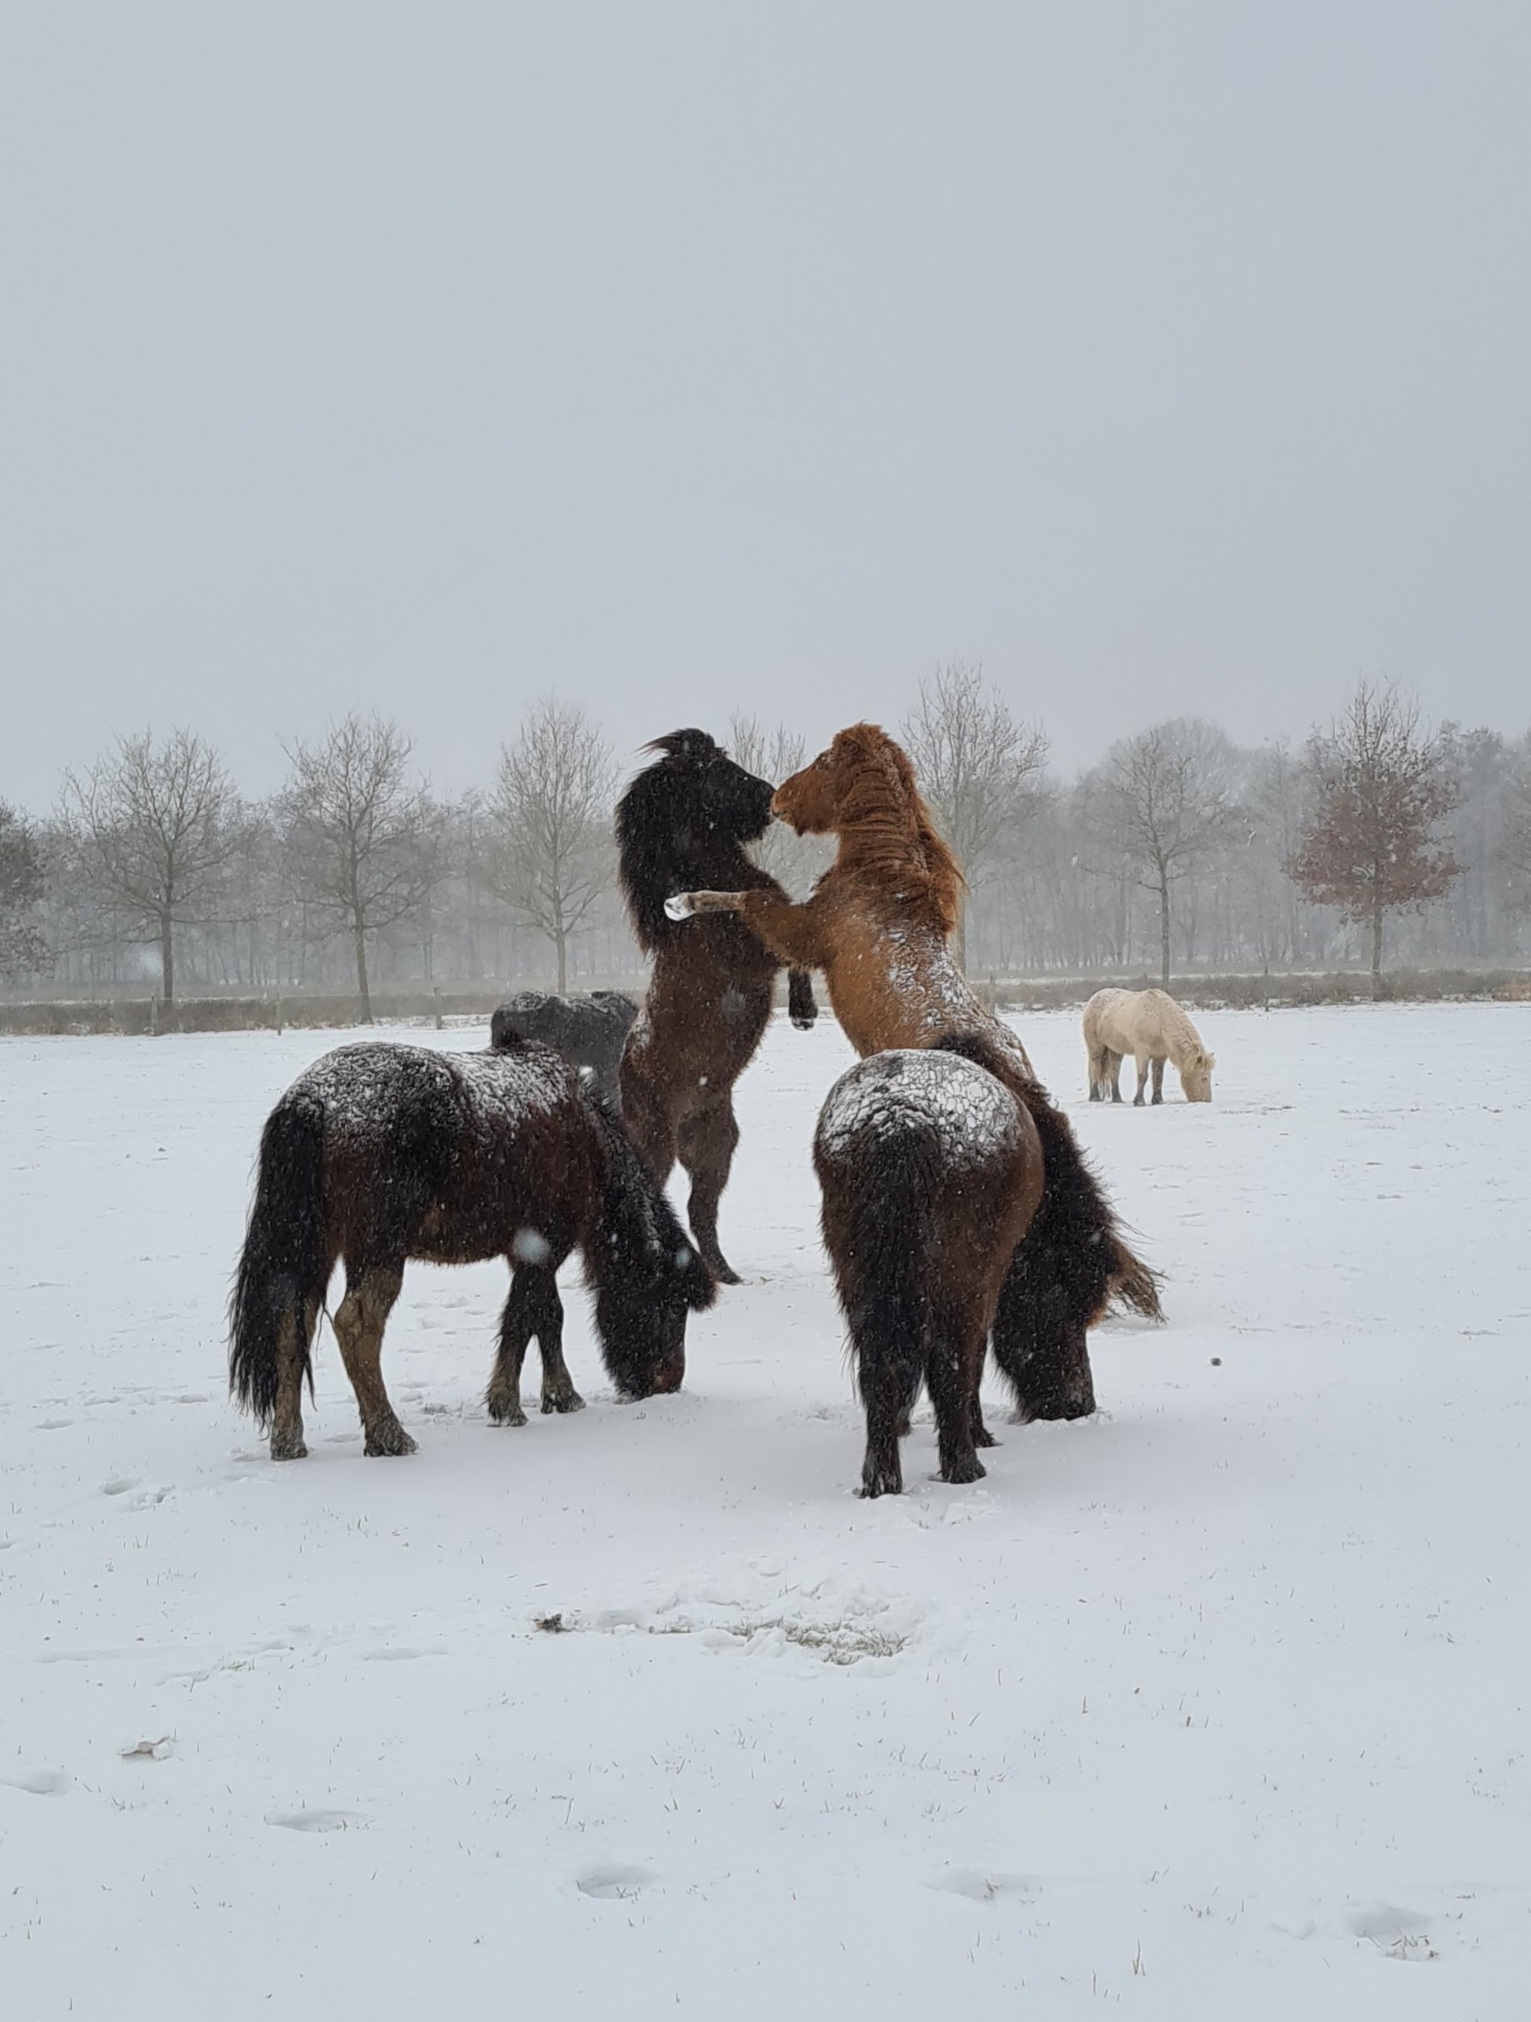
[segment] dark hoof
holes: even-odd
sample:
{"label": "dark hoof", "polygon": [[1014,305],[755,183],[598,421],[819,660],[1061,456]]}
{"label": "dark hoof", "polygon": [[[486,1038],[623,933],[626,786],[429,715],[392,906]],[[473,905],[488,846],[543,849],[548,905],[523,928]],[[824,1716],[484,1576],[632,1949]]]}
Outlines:
{"label": "dark hoof", "polygon": [[491,1424],[498,1426],[523,1427],[528,1423],[518,1396],[499,1396],[492,1394],[485,1400]]}
{"label": "dark hoof", "polygon": [[541,1399],[540,1410],[543,1415],[574,1413],[585,1409],[585,1400],[570,1387],[565,1390],[554,1392],[544,1392]]}
{"label": "dark hoof", "polygon": [[272,1432],[270,1443],[270,1456],[273,1461],[289,1461],[307,1457],[308,1450],[301,1434]]}
{"label": "dark hoof", "polygon": [[960,1485],[971,1483],[985,1478],[987,1472],[974,1453],[962,1455],[941,1465],[938,1478],[947,1484]]}
{"label": "dark hoof", "polygon": [[817,1020],[816,1014],[812,1016],[793,1016],[791,1022],[794,1028],[800,1031],[808,1031],[813,1030]]}
{"label": "dark hoof", "polygon": [[872,1469],[864,1471],[862,1486],[858,1492],[862,1499],[874,1499],[886,1494],[899,1495],[903,1489],[901,1469],[896,1468]]}
{"label": "dark hoof", "polygon": [[981,1421],[974,1429],[973,1440],[975,1448],[991,1448],[996,1446],[1000,1443]]}
{"label": "dark hoof", "polygon": [[708,1256],[704,1255],[702,1259],[718,1284],[737,1285],[744,1281],[720,1255]]}
{"label": "dark hoof", "polygon": [[417,1452],[416,1441],[395,1421],[367,1428],[364,1446],[365,1455],[371,1457],[401,1457]]}
{"label": "dark hoof", "polygon": [[1092,1087],[1089,1092],[1088,1100],[1092,1102],[1098,1102],[1103,1099],[1099,1090]]}

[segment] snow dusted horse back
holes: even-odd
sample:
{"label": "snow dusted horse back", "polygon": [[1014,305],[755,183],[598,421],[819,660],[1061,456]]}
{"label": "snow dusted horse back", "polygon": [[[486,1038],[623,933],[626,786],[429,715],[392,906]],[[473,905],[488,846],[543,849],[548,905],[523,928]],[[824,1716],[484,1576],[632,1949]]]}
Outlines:
{"label": "snow dusted horse back", "polygon": [[[666,899],[681,886],[721,882],[786,899],[781,886],[750,859],[744,846],[764,835],[771,822],[772,786],[735,763],[707,732],[692,728],[669,733],[648,747],[662,755],[632,780],[615,812],[620,880],[635,937],[654,962],[645,1004],[629,1036],[620,1071],[623,1120],[662,1186],[678,1158],[692,1180],[687,1213],[695,1240],[707,1267],[724,1283],[739,1282],[718,1245],[717,1212],[739,1136],[731,1091],[765,1034],[780,961],[733,918],[708,922],[701,930],[680,930],[666,914]],[[811,1027],[817,1014],[809,975],[796,968],[789,977],[789,1008],[794,1026]]]}
{"label": "snow dusted horse back", "polygon": [[1082,1027],[1089,1060],[1089,1100],[1122,1101],[1119,1082],[1123,1056],[1133,1055],[1138,1070],[1134,1106],[1143,1106],[1145,1084],[1152,1069],[1152,1104],[1161,1104],[1165,1059],[1175,1064],[1187,1102],[1211,1102],[1215,1058],[1206,1048],[1184,1009],[1162,989],[1150,988],[1138,992],[1110,988],[1097,992],[1085,1005]]}
{"label": "snow dusted horse back", "polygon": [[584,998],[528,991],[516,994],[496,1008],[491,1021],[491,1047],[504,1051],[517,1039],[539,1041],[554,1048],[575,1066],[588,1071],[592,1091],[613,1106],[620,1109],[619,1070],[624,1045],[639,1008],[633,999],[619,992],[597,991]]}
{"label": "snow dusted horse back", "polygon": [[542,1350],[542,1411],[581,1409],[563,1358],[556,1270],[575,1246],[582,1249],[603,1358],[620,1395],[633,1399],[677,1389],[684,1376],[686,1315],[712,1303],[713,1282],[618,1121],[584,1093],[576,1070],[548,1047],[513,1039],[504,1050],[462,1055],[372,1041],[336,1049],[306,1070],[279,1101],[262,1131],[256,1191],[230,1305],[230,1389],[269,1431],[272,1459],[304,1457],[301,1389],[332,1270],[343,1260],[347,1287],[333,1325],[359,1408],[368,1455],[407,1455],[416,1446],[395,1415],[380,1373],[381,1341],[409,1259],[460,1264],[505,1255],[513,1273],[486,1403],[495,1423],[524,1424],[518,1378],[532,1334]]}

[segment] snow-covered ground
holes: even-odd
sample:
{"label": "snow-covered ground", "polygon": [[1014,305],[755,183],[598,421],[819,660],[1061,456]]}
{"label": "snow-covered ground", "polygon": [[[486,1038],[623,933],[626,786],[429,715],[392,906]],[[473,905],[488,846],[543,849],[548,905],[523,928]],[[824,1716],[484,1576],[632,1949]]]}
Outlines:
{"label": "snow-covered ground", "polygon": [[[1531,1790],[1526,1561],[1531,1370],[1531,1007],[1440,1006],[1205,1016],[1220,1061],[1214,1105],[1146,1110],[1089,1107],[1074,1017],[1018,1020],[1041,1073],[1064,1098],[1167,1285],[1168,1328],[1111,1325],[1094,1338],[1101,1414],[1079,1425],[1007,1427],[979,1486],[938,1485],[928,1410],[906,1446],[904,1498],[857,1501],[862,1432],[820,1248],[808,1147],[819,1100],[849,1055],[837,1030],[776,1027],[739,1091],[744,1140],[724,1209],[724,1242],[749,1281],[692,1324],[686,1391],[638,1408],[613,1403],[574,1290],[568,1356],[588,1411],[492,1431],[481,1409],[504,1273],[410,1267],[384,1363],[417,1457],[367,1462],[333,1339],[321,1338],[308,1462],[276,1467],[224,1398],[222,1315],[261,1119],[287,1080],[342,1034],[0,1041],[0,2009],[7,2018],[651,2016],[729,2017],[994,2016],[1521,2022],[1531,2011]],[[475,1031],[399,1036],[478,1045]]]}

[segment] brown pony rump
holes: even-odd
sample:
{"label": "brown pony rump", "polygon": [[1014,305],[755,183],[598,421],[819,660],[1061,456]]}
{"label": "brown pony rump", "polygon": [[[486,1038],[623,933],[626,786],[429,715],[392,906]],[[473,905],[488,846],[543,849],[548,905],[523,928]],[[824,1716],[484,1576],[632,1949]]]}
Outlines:
{"label": "brown pony rump", "polygon": [[985,1474],[975,1449],[996,1444],[982,1422],[979,1393],[986,1348],[1004,1279],[1042,1191],[1042,1151],[1028,1111],[978,1065],[922,1047],[870,1054],[842,1075],[826,1099],[815,1134],[814,1161],[822,1192],[822,1229],[847,1327],[867,1424],[861,1493],[869,1498],[902,1491],[900,1443],[922,1383],[930,1394],[936,1417],[942,1481],[971,1483]]}

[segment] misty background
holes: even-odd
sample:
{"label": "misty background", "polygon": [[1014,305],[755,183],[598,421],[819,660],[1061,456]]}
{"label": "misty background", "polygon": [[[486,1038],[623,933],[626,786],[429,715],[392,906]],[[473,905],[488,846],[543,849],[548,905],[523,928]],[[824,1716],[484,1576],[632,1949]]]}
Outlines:
{"label": "misty background", "polygon": [[[98,988],[183,977],[199,987],[339,984],[372,947],[379,977],[630,973],[634,959],[605,867],[557,870],[556,919],[528,885],[527,809],[505,799],[505,771],[550,708],[600,746],[584,770],[600,820],[647,737],[696,721],[776,776],[860,716],[908,733],[942,671],[967,670],[1032,751],[989,837],[937,792],[968,844],[970,961],[996,970],[1134,965],[1316,965],[1357,956],[1357,934],[1285,876],[1316,793],[1310,745],[1362,682],[1395,686],[1441,734],[1450,891],[1389,929],[1402,959],[1500,960],[1526,951],[1531,735],[1531,10],[1495,3],[1157,4],[397,5],[12,4],[0,24],[0,210],[8,314],[0,321],[0,954],[11,979]],[[1102,799],[1124,750],[1165,732],[1219,815],[1176,863],[1173,929]],[[129,819],[102,786],[180,754],[208,792],[200,867],[157,915],[123,884]],[[388,746],[396,829],[367,918],[324,882],[323,755],[374,733]]]}
{"label": "misty background", "polygon": [[0,795],[41,814],[64,771],[119,734],[190,723],[231,756],[251,793],[280,785],[286,739],[372,708],[407,722],[438,789],[464,791],[534,697],[552,690],[601,717],[623,756],[659,729],[759,709],[819,744],[845,720],[900,718],[924,675],[949,658],[980,659],[1018,714],[1045,722],[1056,764],[1079,766],[1155,715],[1213,717],[1242,743],[1306,733],[1359,674],[1406,683],[1433,715],[1521,731],[1531,715],[1531,325],[1526,194],[1531,185],[1531,12],[1512,4],[1021,4],[603,5],[13,4],[0,31],[0,174],[7,308],[0,330],[0,657],[7,697]]}

